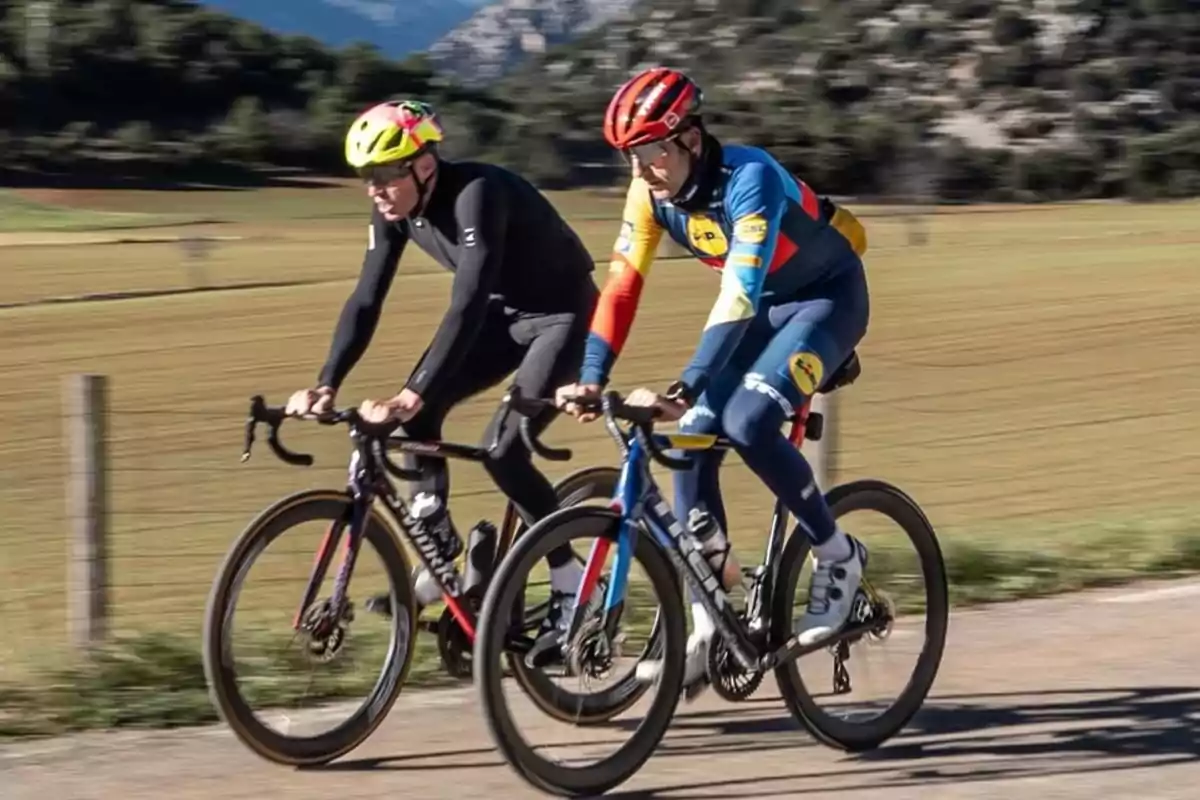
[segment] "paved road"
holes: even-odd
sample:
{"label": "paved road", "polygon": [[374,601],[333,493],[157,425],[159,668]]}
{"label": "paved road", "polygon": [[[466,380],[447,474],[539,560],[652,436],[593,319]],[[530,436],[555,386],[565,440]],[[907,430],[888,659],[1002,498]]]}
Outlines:
{"label": "paved road", "polygon": [[[1200,581],[1194,580],[1122,588],[953,614],[947,656],[929,704],[906,732],[875,752],[853,757],[817,745],[800,730],[775,699],[771,678],[749,703],[731,706],[711,697],[681,710],[665,743],[637,776],[609,797],[727,798],[837,797],[882,800],[953,798],[1195,798],[1200,779]],[[87,735],[0,750],[0,796],[7,800],[174,800],[309,799],[538,797],[495,755],[469,690],[405,694],[377,735],[343,761],[319,771],[296,771],[272,766],[247,753],[222,727],[166,732]]]}

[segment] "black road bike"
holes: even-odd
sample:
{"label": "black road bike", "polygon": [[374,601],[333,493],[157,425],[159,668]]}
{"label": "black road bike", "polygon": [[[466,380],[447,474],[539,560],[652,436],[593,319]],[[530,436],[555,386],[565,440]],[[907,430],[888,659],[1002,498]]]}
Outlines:
{"label": "black road bike", "polygon": [[[431,534],[410,520],[408,506],[387,476],[403,481],[418,481],[421,471],[402,468],[389,459],[388,450],[429,457],[484,461],[499,439],[486,448],[397,436],[398,423],[368,423],[353,409],[302,418],[326,425],[346,425],[353,444],[345,489],[312,489],[288,495],[262,511],[233,543],[217,573],[208,600],[203,631],[203,662],[212,702],[238,738],[253,751],[272,762],[299,767],[324,763],[346,754],[367,739],[390,711],[408,675],[418,629],[436,634],[443,667],[453,676],[469,679],[479,603],[493,570],[527,526],[509,501],[499,531],[489,525],[475,525],[467,547],[464,573],[442,555]],[[356,614],[349,587],[364,539],[378,552],[390,584],[389,595],[368,598],[367,610],[373,602],[387,610],[379,615],[389,621],[390,635],[385,663],[366,699],[335,728],[311,737],[276,731],[257,717],[238,681],[238,665],[230,641],[235,606],[249,568],[271,543],[300,525],[313,522],[324,523],[325,531],[314,558],[309,580],[296,606],[289,645],[302,640],[303,660],[313,667],[337,660],[343,653]],[[630,682],[599,698],[588,696],[586,706],[539,671],[528,668],[519,656],[530,650],[550,604],[542,603],[525,611],[510,643],[510,673],[545,713],[575,720],[584,706],[588,722],[598,723],[620,713],[639,698],[645,689]],[[248,460],[259,423],[268,426],[267,442],[277,457],[290,465],[311,466],[312,456],[291,451],[279,441],[279,429],[287,417],[283,407],[268,407],[260,395],[251,398],[242,462]],[[563,507],[612,497],[619,473],[608,466],[574,471],[554,487]],[[410,560],[400,542],[405,540],[442,589],[445,608],[438,618],[420,621],[413,591]],[[572,451],[547,447],[530,434],[528,417],[522,418],[520,431],[530,449],[548,460],[566,461]],[[317,596],[341,544],[342,556],[328,597]]]}

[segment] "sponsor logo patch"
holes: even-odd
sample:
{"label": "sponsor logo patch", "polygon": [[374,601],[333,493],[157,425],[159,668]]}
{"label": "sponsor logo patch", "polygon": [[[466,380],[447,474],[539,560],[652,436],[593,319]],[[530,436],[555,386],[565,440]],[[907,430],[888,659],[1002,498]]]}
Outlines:
{"label": "sponsor logo patch", "polygon": [[789,360],[789,370],[793,381],[804,396],[812,396],[820,385],[823,377],[823,364],[821,360],[816,354],[809,352],[804,352],[793,355]]}
{"label": "sponsor logo patch", "polygon": [[766,240],[768,225],[767,221],[760,214],[752,214],[736,221],[734,229],[735,238],[746,243],[757,244],[761,243]]}
{"label": "sponsor logo patch", "polygon": [[706,256],[722,256],[728,251],[728,242],[721,228],[712,218],[705,216],[694,216],[688,218],[687,225],[688,238],[695,251]]}

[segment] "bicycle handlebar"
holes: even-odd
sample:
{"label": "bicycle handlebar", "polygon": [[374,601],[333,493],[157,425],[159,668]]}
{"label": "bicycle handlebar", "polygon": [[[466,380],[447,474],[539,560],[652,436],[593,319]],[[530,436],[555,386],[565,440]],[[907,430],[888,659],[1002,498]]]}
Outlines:
{"label": "bicycle handlebar", "polygon": [[[279,429],[285,419],[290,418],[313,420],[323,425],[346,424],[361,437],[373,443],[377,448],[385,469],[399,480],[416,481],[422,477],[422,471],[403,468],[395,464],[387,455],[386,441],[402,426],[400,422],[393,420],[377,423],[365,421],[356,409],[346,409],[319,415],[292,416],[286,413],[285,407],[268,407],[260,394],[251,398],[251,409],[246,425],[245,446],[241,461],[249,460],[258,422],[268,425],[268,443],[277,457],[290,465],[311,466],[314,462],[313,456],[290,451],[279,439]],[[552,401],[524,398],[516,387],[505,397],[506,413],[511,410],[525,415],[520,424],[520,435],[528,448],[547,460],[565,461],[573,457],[572,450],[565,448],[553,448],[542,443],[530,429],[530,418],[552,405]],[[497,426],[496,436],[488,451],[497,447],[502,426]]]}
{"label": "bicycle handlebar", "polygon": [[412,481],[420,480],[422,474],[420,470],[410,470],[398,466],[388,457],[384,443],[401,424],[396,421],[374,423],[364,420],[355,408],[318,415],[310,414],[299,416],[288,415],[284,407],[268,407],[261,395],[255,395],[251,400],[251,411],[246,423],[245,446],[242,456],[242,463],[249,459],[258,422],[268,425],[268,443],[277,457],[289,464],[301,466],[311,466],[314,461],[313,456],[290,451],[279,439],[279,429],[283,422],[290,417],[315,421],[324,425],[347,424],[361,436],[377,446],[379,455],[386,471],[401,480]]}
{"label": "bicycle handlebar", "polygon": [[[610,431],[619,436],[619,431],[614,431],[614,422],[618,419],[632,423],[638,441],[657,463],[671,470],[684,470],[692,468],[691,458],[677,458],[667,455],[654,441],[652,427],[661,414],[657,408],[627,405],[617,391],[610,390],[599,397],[587,397],[577,398],[572,401],[586,412],[603,414]],[[505,399],[513,408],[528,416],[522,423],[522,437],[526,435],[526,425],[529,416],[534,415],[553,405],[553,401],[524,398],[514,389]],[[531,444],[529,449],[535,449]]]}

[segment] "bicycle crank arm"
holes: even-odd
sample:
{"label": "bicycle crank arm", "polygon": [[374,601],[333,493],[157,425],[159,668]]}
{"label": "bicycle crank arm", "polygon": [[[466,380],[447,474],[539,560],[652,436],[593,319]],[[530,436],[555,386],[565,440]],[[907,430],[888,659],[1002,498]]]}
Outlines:
{"label": "bicycle crank arm", "polygon": [[762,658],[759,665],[762,670],[772,669],[803,656],[848,640],[858,638],[869,633],[879,626],[878,619],[870,621],[849,625],[834,635],[810,645],[801,645],[797,636],[792,636],[784,646]]}

